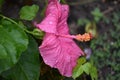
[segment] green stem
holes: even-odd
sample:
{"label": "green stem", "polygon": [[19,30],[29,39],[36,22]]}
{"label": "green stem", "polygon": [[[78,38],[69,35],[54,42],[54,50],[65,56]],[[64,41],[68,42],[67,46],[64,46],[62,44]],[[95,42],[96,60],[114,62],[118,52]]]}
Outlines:
{"label": "green stem", "polygon": [[24,29],[25,31],[26,32],[30,34],[34,35],[34,33],[26,29]]}
{"label": "green stem", "polygon": [[11,19],[7,17],[0,14],[0,18],[1,17],[4,19],[8,20],[13,23],[17,25],[18,25],[18,23]]}
{"label": "green stem", "polygon": [[[18,26],[19,26],[19,24],[13,20],[7,17],[0,14],[0,18],[1,16],[2,18],[7,20]],[[30,34],[34,35],[34,33],[26,29],[23,29],[24,31]]]}

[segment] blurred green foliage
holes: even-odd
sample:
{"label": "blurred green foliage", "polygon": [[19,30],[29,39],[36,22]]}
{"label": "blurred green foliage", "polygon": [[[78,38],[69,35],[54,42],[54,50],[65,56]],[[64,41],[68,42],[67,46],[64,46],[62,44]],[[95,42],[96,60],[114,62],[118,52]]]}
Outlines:
{"label": "blurred green foliage", "polygon": [[0,0],[0,9],[2,5],[3,5],[4,1],[5,0]]}
{"label": "blurred green foliage", "polygon": [[113,25],[113,27],[108,27],[106,32],[102,33],[99,33],[99,34],[98,38],[97,38],[93,40],[92,39],[91,46],[91,47],[93,51],[92,58],[90,59],[94,60],[95,64],[99,70],[99,80],[120,80],[120,73],[119,75],[120,71],[120,34],[119,36],[120,28],[120,12],[114,12],[112,16],[112,19],[109,19],[110,21]]}
{"label": "blurred green foliage", "polygon": [[[92,12],[91,10],[91,16],[93,16],[93,19],[91,21],[87,18],[82,19],[78,19],[78,25],[81,26],[85,26],[85,30],[86,32],[90,32],[92,33],[96,32],[96,38],[91,41],[90,47],[91,47],[93,52],[92,54],[91,61],[92,59],[95,63],[95,64],[97,67],[99,73],[98,76],[99,77],[98,80],[120,80],[120,73],[119,75],[120,71],[120,34],[119,36],[120,28],[120,11],[115,12],[111,13],[112,15],[112,16],[108,18],[109,17],[104,16],[102,12],[101,12],[99,8],[95,8],[95,10],[94,8]],[[99,29],[98,32],[96,28],[99,28],[98,25],[102,25],[100,23],[102,20],[103,24],[109,25],[111,26],[107,26],[103,28],[105,29],[100,33],[99,34]],[[94,23],[94,25],[91,24]]]}
{"label": "blurred green foliage", "polygon": [[91,13],[93,15],[94,19],[94,20],[97,24],[99,22],[102,17],[103,19],[103,15],[99,8],[95,8]]}
{"label": "blurred green foliage", "polygon": [[78,19],[78,20],[77,24],[82,26],[89,23],[90,21],[88,19],[84,18],[85,19]]}
{"label": "blurred green foliage", "polygon": [[102,18],[105,22],[105,20],[109,20],[108,19],[104,17],[103,13],[101,12],[99,8],[95,8],[93,11],[92,10],[90,15],[94,16],[93,17],[92,21],[86,18],[80,19],[79,18],[77,24],[81,26],[88,24],[92,22],[98,23]]}

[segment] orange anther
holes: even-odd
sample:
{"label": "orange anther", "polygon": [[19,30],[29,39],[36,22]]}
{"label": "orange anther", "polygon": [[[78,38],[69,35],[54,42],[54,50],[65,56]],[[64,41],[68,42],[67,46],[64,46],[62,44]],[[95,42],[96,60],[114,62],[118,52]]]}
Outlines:
{"label": "orange anther", "polygon": [[80,34],[76,35],[76,40],[84,42],[82,41],[90,41],[91,38],[92,40],[92,35],[90,33],[86,33],[82,35]]}

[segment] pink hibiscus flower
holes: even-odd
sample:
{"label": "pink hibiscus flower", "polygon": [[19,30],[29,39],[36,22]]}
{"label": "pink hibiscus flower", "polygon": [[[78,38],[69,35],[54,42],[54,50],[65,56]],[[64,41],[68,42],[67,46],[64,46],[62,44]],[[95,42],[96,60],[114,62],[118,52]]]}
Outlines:
{"label": "pink hibiscus flower", "polygon": [[60,4],[57,0],[48,0],[48,6],[46,11],[46,15],[44,19],[41,23],[37,24],[35,24],[37,28],[46,32],[46,33],[43,40],[42,44],[39,48],[40,53],[43,58],[44,62],[50,66],[54,68],[57,68],[61,74],[68,77],[72,76],[72,71],[76,64],[77,60],[80,57],[78,56],[84,55],[83,51],[79,48],[73,40],[74,39],[76,39],[80,41],[86,41],[90,40],[91,36],[89,34],[79,35],[81,34],[74,36],[76,35],[71,35],[70,36],[67,22],[67,18],[69,10],[69,9],[68,5],[64,5]]}

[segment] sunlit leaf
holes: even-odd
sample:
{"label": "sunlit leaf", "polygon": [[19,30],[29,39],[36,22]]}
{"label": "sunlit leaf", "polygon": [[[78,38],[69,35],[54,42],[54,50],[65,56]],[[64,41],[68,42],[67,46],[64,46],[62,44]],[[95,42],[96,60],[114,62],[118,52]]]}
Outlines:
{"label": "sunlit leaf", "polygon": [[97,80],[98,76],[96,67],[92,66],[90,70],[90,75],[92,79],[93,80]]}
{"label": "sunlit leaf", "polygon": [[72,76],[74,79],[80,76],[83,72],[83,67],[81,66],[76,66],[73,72],[73,75]]}
{"label": "sunlit leaf", "polygon": [[85,57],[82,57],[77,60],[78,65],[81,65],[86,62],[86,61]]}
{"label": "sunlit leaf", "polygon": [[75,79],[76,78],[80,76],[83,72],[83,68],[82,64],[86,62],[86,59],[84,57],[80,57],[82,58],[79,58],[76,66],[73,71],[72,77]]}
{"label": "sunlit leaf", "polygon": [[91,67],[91,64],[88,62],[84,64],[83,67],[84,72],[88,75],[89,75]]}

